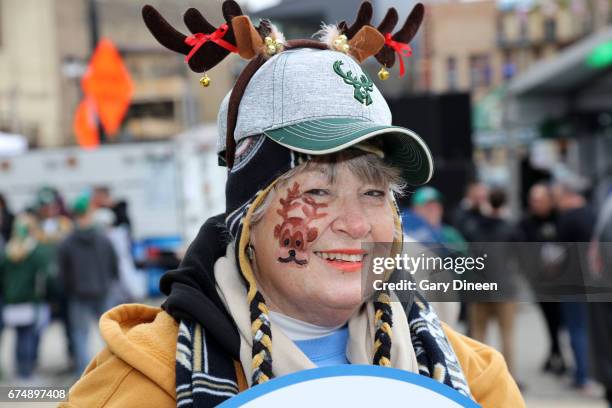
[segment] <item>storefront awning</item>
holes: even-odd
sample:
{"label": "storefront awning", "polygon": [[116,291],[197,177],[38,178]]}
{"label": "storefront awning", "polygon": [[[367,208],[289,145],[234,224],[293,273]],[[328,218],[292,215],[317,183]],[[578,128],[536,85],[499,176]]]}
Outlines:
{"label": "storefront awning", "polygon": [[564,50],[554,57],[535,64],[524,73],[514,79],[509,85],[508,92],[516,96],[542,96],[566,94],[578,89],[602,76],[612,72],[612,26],[603,31],[595,33]]}

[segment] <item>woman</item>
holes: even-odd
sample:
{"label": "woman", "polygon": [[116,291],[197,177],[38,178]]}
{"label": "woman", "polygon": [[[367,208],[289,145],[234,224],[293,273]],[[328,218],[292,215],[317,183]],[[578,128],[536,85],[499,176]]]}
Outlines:
{"label": "woman", "polygon": [[[140,305],[124,305],[110,311],[101,318],[101,330],[108,347],[92,361],[81,380],[71,389],[68,406],[145,406],[154,401],[155,406],[212,407],[249,387],[292,372],[319,366],[351,363],[390,366],[429,376],[474,399],[486,407],[519,407],[525,405],[498,352],[443,327],[424,301],[413,302],[406,309],[385,292],[372,300],[362,288],[362,275],[374,254],[363,249],[368,242],[392,242],[391,251],[400,249],[403,231],[393,195],[405,184],[418,185],[429,181],[433,172],[430,153],[421,139],[409,130],[391,126],[391,115],[384,98],[356,62],[382,51],[384,36],[363,21],[372,13],[368,2],[360,9],[358,23],[341,31],[328,30],[329,43],[301,40],[285,42],[275,28],[264,22],[256,30],[232,0],[222,6],[228,23],[217,30],[224,42],[196,44],[204,36],[181,37],[150,6],[144,9],[145,22],[160,42],[186,55],[191,68],[199,72],[209,69],[232,50],[251,60],[220,107],[218,152],[229,169],[226,190],[226,213],[208,220],[189,249],[179,269],[165,274],[160,289],[169,296],[161,309]],[[191,9],[184,16],[193,33],[212,31],[198,11]],[[412,37],[422,16],[422,5],[408,19]],[[180,48],[185,41],[194,47]]]}
{"label": "woman", "polygon": [[0,261],[0,282],[4,301],[3,318],[5,325],[16,329],[17,335],[15,347],[15,357],[18,377],[22,379],[30,378],[35,368],[37,360],[40,335],[43,328],[49,321],[49,309],[45,302],[51,260],[47,250],[39,243],[40,232],[35,219],[29,215],[23,214],[16,217],[13,228],[13,232]]}

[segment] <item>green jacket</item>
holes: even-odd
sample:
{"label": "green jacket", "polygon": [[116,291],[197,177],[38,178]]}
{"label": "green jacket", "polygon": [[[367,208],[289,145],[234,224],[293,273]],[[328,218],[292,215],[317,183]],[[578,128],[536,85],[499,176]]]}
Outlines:
{"label": "green jacket", "polygon": [[50,253],[42,245],[37,245],[26,257],[16,262],[9,260],[5,255],[0,261],[0,279],[1,291],[4,304],[12,304],[30,302],[39,302],[45,299],[51,259]]}

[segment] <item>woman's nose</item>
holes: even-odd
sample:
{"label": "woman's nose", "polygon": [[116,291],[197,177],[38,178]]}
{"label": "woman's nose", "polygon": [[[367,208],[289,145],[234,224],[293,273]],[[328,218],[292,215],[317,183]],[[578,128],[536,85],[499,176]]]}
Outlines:
{"label": "woman's nose", "polygon": [[371,221],[358,203],[353,202],[351,203],[347,203],[339,208],[339,216],[332,224],[332,229],[336,232],[346,234],[355,239],[364,238],[370,234],[372,225]]}

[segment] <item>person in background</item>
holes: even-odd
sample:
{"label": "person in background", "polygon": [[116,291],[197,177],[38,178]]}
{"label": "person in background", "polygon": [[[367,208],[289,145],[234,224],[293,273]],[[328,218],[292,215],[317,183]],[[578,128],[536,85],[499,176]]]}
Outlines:
{"label": "person in background", "polygon": [[73,223],[69,216],[60,193],[54,188],[47,186],[43,186],[37,192],[32,210],[38,221],[41,234],[40,241],[50,254],[49,260],[51,277],[48,298],[51,307],[52,319],[57,319],[62,323],[66,340],[66,350],[69,362],[67,370],[71,372],[74,368],[74,340],[71,336],[72,332],[68,315],[68,306],[66,296],[58,279],[57,250],[59,244],[70,232],[73,228]]}
{"label": "person in background", "polygon": [[465,252],[467,249],[467,245],[460,232],[451,226],[443,223],[444,209],[442,202],[442,196],[438,190],[432,187],[426,186],[418,189],[414,192],[411,201],[412,207],[402,213],[402,218],[404,222],[404,233],[416,240],[423,243],[437,243],[452,251]]}
{"label": "person in background", "polygon": [[131,221],[128,212],[128,206],[126,200],[113,200],[111,193],[110,188],[105,186],[98,186],[94,188],[92,196],[92,206],[95,208],[108,208],[114,213],[114,219],[113,226],[125,226],[130,234],[131,236]]}
{"label": "person in background", "polygon": [[[12,230],[14,221],[14,216],[9,207],[4,195],[0,192],[0,253],[3,254],[6,245],[10,239],[12,234]],[[0,292],[0,334],[2,333],[4,325],[2,318],[2,311],[3,301],[1,291]],[[0,371],[0,377],[2,377],[1,369]],[[3,257],[0,255],[0,260]]]}
{"label": "person in background", "polygon": [[498,322],[501,334],[502,351],[511,373],[515,375],[514,366],[514,328],[516,313],[516,303],[512,300],[516,295],[516,276],[513,268],[509,261],[512,257],[507,243],[516,242],[519,238],[517,230],[504,216],[506,200],[506,193],[500,189],[493,189],[489,195],[489,199],[491,211],[489,215],[483,217],[480,223],[481,242],[496,243],[487,248],[487,259],[485,271],[486,281],[497,282],[505,300],[493,299],[489,302],[476,302],[469,305],[469,316],[470,334],[478,341],[485,342],[489,320],[494,320]]}
{"label": "person in background", "polygon": [[0,251],[11,237],[11,233],[14,220],[14,216],[10,210],[7,202],[3,194],[0,192]]}
{"label": "person in background", "polygon": [[[591,351],[591,359],[593,366],[593,373],[598,382],[602,384],[605,389],[605,398],[609,408],[612,408],[612,302],[590,302],[588,306],[589,310],[589,328]],[[608,288],[612,279],[612,192],[610,192],[599,213],[591,246],[591,271],[597,283]]]}
{"label": "person in background", "polygon": [[77,198],[72,208],[75,219],[75,228],[61,244],[58,249],[58,262],[61,282],[68,300],[68,313],[72,331],[71,335],[75,342],[76,374],[81,375],[91,357],[88,348],[89,329],[92,321],[97,321],[104,311],[110,307],[108,294],[114,280],[118,278],[118,259],[112,244],[105,234],[94,226],[92,220],[92,209],[89,195],[83,194]]}
{"label": "person in background", "polygon": [[[480,231],[480,226],[484,215],[489,213],[490,209],[489,202],[489,190],[487,185],[481,182],[473,181],[466,188],[464,197],[457,208],[454,211],[451,218],[452,224],[462,235],[467,242],[482,242]],[[467,301],[462,301],[459,320],[467,324],[469,334],[469,330],[468,313],[469,305]]]}
{"label": "person in background", "polygon": [[45,301],[49,270],[49,253],[40,242],[40,234],[35,218],[24,214],[17,217],[14,224],[13,233],[0,260],[0,282],[4,303],[3,320],[7,326],[15,328],[17,333],[15,356],[18,377],[23,380],[30,379],[34,371],[37,361],[39,341],[42,330],[47,325],[50,316],[49,309]]}
{"label": "person in background", "polygon": [[473,182],[468,185],[465,196],[456,210],[453,215],[453,224],[468,242],[482,242],[479,232],[481,219],[490,212],[489,195],[489,189],[484,183],[478,182]]}
{"label": "person in background", "polygon": [[100,228],[106,235],[112,243],[118,258],[119,266],[119,274],[118,285],[112,289],[113,305],[121,303],[138,301],[145,299],[147,286],[144,274],[140,273],[136,270],[135,263],[131,251],[131,243],[129,237],[129,233],[125,225],[114,226],[115,214],[109,208],[96,208],[93,213],[93,218],[94,224]]}
{"label": "person in background", "polygon": [[[420,251],[431,251],[441,257],[467,253],[467,244],[461,235],[455,228],[443,223],[444,208],[442,204],[442,195],[438,190],[432,187],[426,186],[416,190],[411,198],[411,208],[402,212],[402,217],[404,228],[404,233],[408,241],[413,240],[420,244]],[[445,301],[431,302],[433,307],[445,322],[453,326],[457,323],[460,310],[460,303],[449,301],[445,299]],[[437,277],[442,278],[438,273]]]}
{"label": "person in background", "polygon": [[[582,273],[589,269],[585,262],[588,258],[588,246],[592,238],[595,224],[595,215],[582,193],[579,184],[568,181],[557,183],[553,188],[553,195],[559,211],[558,228],[558,238],[559,242],[568,244],[562,267],[563,272],[568,276],[572,276],[579,281],[584,282]],[[582,391],[588,391],[588,338],[587,327],[588,321],[587,304],[583,302],[563,302],[560,304],[562,318],[570,336],[570,341],[575,363],[573,386]]]}
{"label": "person in background", "polygon": [[72,229],[72,223],[64,206],[63,201],[59,193],[56,189],[47,186],[40,188],[36,194],[35,208],[42,234],[41,238],[44,243],[53,246],[57,245]]}
{"label": "person in background", "polygon": [[[550,255],[558,253],[557,234],[557,214],[553,204],[551,188],[546,184],[534,184],[529,190],[528,201],[528,209],[527,213],[519,225],[523,240],[532,244],[525,248],[529,255],[522,258],[522,263],[527,273],[532,279],[534,285],[538,284],[541,279],[558,273],[559,265],[555,260],[559,258]],[[566,367],[559,343],[559,332],[561,328],[561,311],[559,302],[538,302],[545,319],[550,343],[549,353],[543,365],[543,371],[561,375],[566,371]]]}

